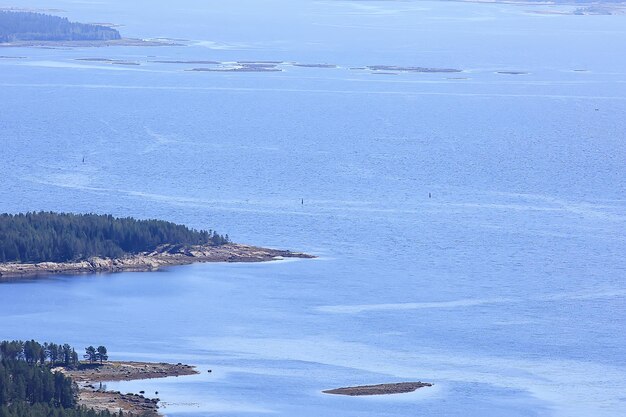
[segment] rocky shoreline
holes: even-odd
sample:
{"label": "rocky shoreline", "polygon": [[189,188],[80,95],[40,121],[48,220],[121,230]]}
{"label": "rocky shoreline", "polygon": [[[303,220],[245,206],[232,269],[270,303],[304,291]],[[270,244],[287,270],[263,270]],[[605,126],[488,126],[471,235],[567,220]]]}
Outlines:
{"label": "rocky shoreline", "polygon": [[418,389],[425,387],[430,387],[434,384],[421,382],[403,382],[399,383],[394,383],[348,387],[347,387],[321,391],[326,394],[330,394],[352,396],[362,396],[385,395],[415,392]]}
{"label": "rocky shoreline", "polygon": [[[194,367],[180,363],[176,364],[137,362],[106,362],[108,363],[91,365],[83,364],[76,370],[61,368],[56,369],[70,377],[77,385],[79,390],[78,405],[101,411],[107,410],[112,413],[117,413],[120,409],[127,413],[149,417],[155,417],[160,416],[158,409],[159,398],[147,398],[143,394],[123,393],[116,391],[106,391],[101,383],[108,382],[138,380],[160,378],[198,374]],[[155,391],[154,395],[159,395]]]}
{"label": "rocky shoreline", "polygon": [[301,258],[310,259],[315,257],[307,254],[283,250],[271,249],[231,243],[220,246],[200,245],[195,246],[165,245],[161,246],[152,252],[148,252],[117,259],[100,258],[96,257],[82,261],[58,263],[54,262],[46,262],[33,264],[23,263],[0,263],[0,279],[11,279],[59,274],[79,274],[125,272],[141,272],[154,271],[164,267],[211,262],[264,262],[288,258]]}

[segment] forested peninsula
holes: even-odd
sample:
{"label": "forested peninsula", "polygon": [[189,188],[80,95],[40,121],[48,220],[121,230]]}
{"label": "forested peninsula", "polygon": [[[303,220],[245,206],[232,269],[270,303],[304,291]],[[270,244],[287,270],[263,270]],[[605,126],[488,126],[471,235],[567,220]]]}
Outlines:
{"label": "forested peninsula", "polygon": [[0,342],[0,417],[158,417],[158,398],[147,398],[143,396],[143,391],[138,394],[131,393],[123,394],[118,391],[108,391],[102,382],[159,378],[197,374],[193,367],[182,364],[131,362],[110,362],[106,346],[95,347],[91,346],[85,348],[84,360],[80,361],[78,351],[68,344],[40,343],[34,340],[26,341],[13,340]]}
{"label": "forested peninsula", "polygon": [[27,41],[104,41],[117,40],[121,39],[120,33],[115,29],[105,26],[93,24],[87,24],[71,22],[66,18],[31,12],[9,11],[0,11],[0,43],[6,42]]}
{"label": "forested peninsula", "polygon": [[147,40],[122,37],[119,31],[113,28],[111,24],[88,24],[69,21],[67,18],[29,11],[5,10],[0,9],[0,47],[92,47],[115,46],[167,46],[180,45],[179,43],[166,40]]}
{"label": "forested peninsula", "polygon": [[50,212],[31,212],[20,214],[0,214],[0,278],[63,273],[81,273],[155,270],[165,266],[181,265],[199,262],[262,262],[288,257],[309,258],[313,256],[289,251],[263,248],[232,243],[227,235],[211,230],[195,230],[182,225],[160,220],[139,220],[131,217],[117,218],[111,215],[58,213]]}

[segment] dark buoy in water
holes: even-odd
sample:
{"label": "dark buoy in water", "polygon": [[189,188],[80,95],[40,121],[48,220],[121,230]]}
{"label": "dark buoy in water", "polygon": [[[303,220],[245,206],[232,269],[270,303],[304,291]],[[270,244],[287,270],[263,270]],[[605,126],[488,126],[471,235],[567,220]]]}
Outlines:
{"label": "dark buoy in water", "polygon": [[210,369],[206,372],[211,373],[212,373],[212,370]]}
{"label": "dark buoy in water", "polygon": [[304,204],[304,200],[302,198],[301,200],[301,204],[303,205]]}
{"label": "dark buoy in water", "polygon": [[155,395],[158,395],[158,391],[155,391]]}
{"label": "dark buoy in water", "polygon": [[85,163],[85,159],[83,156],[82,161],[82,163]]}

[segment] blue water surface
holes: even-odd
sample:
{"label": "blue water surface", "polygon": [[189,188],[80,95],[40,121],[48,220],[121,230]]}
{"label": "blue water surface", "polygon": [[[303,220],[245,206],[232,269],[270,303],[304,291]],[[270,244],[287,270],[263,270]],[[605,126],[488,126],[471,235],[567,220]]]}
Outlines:
{"label": "blue water surface", "polygon": [[[536,11],[570,12],[574,7],[407,1],[259,1],[193,2],[36,0],[31,6],[64,9],[63,15],[80,21],[117,23],[127,37],[182,39],[184,47],[10,48],[0,49],[0,211],[56,210],[166,219],[198,228],[214,228],[239,242],[310,252],[320,258],[262,264],[212,264],[177,267],[160,272],[57,277],[0,284],[0,339],[33,338],[77,345],[106,344],[113,359],[185,362],[198,366],[198,376],[107,384],[110,389],[157,392],[168,416],[472,416],[626,416],[626,259],[625,138],[626,90],[626,16],[544,15]],[[418,380],[436,384],[412,394],[370,398],[343,398],[320,393],[336,386]],[[158,63],[166,60],[279,61],[282,73],[192,72],[203,64]],[[367,70],[372,65],[461,69],[460,73],[421,73]],[[140,64],[121,65],[78,58],[103,58]],[[336,68],[297,67],[292,63],[335,64]]]}

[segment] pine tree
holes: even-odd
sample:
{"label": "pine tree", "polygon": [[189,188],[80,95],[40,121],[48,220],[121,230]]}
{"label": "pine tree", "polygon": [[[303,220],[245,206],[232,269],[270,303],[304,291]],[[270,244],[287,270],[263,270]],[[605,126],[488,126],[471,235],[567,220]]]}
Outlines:
{"label": "pine tree", "polygon": [[88,359],[90,363],[97,361],[97,353],[96,349],[92,346],[90,346],[86,348],[85,347],[86,353],[83,357],[86,359]]}
{"label": "pine tree", "polygon": [[97,348],[97,352],[96,356],[97,358],[101,363],[108,360],[107,350],[105,346],[100,346]]}

